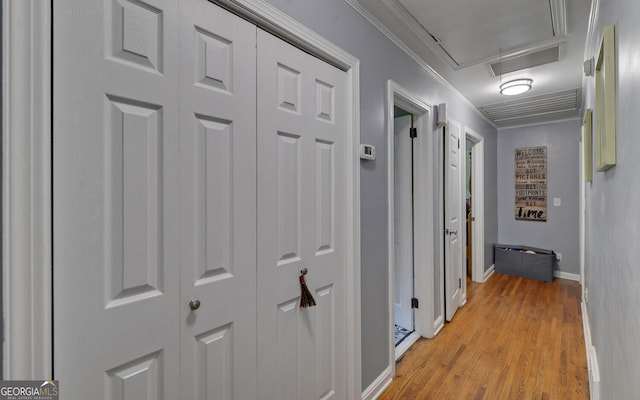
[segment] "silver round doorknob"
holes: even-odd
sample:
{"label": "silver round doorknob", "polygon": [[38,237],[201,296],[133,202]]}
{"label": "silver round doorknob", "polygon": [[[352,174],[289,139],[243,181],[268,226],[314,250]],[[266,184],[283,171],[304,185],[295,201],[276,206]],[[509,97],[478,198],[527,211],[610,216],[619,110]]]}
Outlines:
{"label": "silver round doorknob", "polygon": [[199,309],[200,305],[200,301],[198,300],[192,300],[189,302],[189,306],[192,311]]}

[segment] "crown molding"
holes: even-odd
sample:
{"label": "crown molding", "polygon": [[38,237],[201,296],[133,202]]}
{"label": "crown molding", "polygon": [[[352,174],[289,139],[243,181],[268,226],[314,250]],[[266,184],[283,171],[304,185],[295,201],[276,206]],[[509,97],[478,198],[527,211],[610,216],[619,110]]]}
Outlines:
{"label": "crown molding", "polygon": [[359,13],[390,40],[410,57],[429,75],[436,81],[444,86],[486,122],[492,127],[497,129],[497,125],[485,115],[468,99],[435,70],[421,57],[415,52],[402,40],[396,35],[368,10],[357,0],[346,0],[344,1]]}

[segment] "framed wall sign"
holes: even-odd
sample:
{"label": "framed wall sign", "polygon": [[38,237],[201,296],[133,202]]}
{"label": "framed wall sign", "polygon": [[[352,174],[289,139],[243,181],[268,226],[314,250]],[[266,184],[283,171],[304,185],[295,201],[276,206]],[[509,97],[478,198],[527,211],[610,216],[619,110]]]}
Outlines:
{"label": "framed wall sign", "polygon": [[593,154],[592,123],[592,109],[587,109],[584,115],[582,128],[583,130],[583,148],[584,170],[584,177],[585,181],[590,182],[592,181],[593,169]]}
{"label": "framed wall sign", "polygon": [[519,148],[515,149],[515,219],[523,221],[533,221],[546,222],[547,218],[547,146],[541,146],[539,147]]}
{"label": "framed wall sign", "polygon": [[604,171],[610,168],[616,164],[616,68],[615,41],[615,29],[613,24],[605,27],[599,53],[597,59],[595,73],[595,94],[596,98],[595,117],[595,149],[596,167],[598,171]]}

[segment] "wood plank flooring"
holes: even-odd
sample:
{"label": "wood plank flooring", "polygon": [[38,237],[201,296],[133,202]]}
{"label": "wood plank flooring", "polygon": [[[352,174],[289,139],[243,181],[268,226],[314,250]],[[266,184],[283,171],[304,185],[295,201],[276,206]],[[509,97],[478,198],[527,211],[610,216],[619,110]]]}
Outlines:
{"label": "wood plank flooring", "polygon": [[580,284],[573,281],[556,279],[552,284],[494,273],[483,285],[468,281],[468,302],[434,339],[419,339],[396,365],[396,378],[378,399],[383,400],[440,400],[444,399],[495,400],[533,399],[538,400],[589,400],[587,365],[580,307]]}

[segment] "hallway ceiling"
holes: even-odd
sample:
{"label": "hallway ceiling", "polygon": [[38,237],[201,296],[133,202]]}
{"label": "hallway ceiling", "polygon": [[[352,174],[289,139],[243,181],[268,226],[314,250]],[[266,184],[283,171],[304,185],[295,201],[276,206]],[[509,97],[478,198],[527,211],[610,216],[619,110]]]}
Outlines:
{"label": "hallway ceiling", "polygon": [[[579,117],[581,105],[582,64],[590,10],[591,0],[345,0],[403,46],[416,58],[427,64],[464,96],[484,115],[498,126],[502,127]],[[499,93],[499,84],[518,78],[533,78],[533,87],[529,92],[515,96],[504,96]]]}

